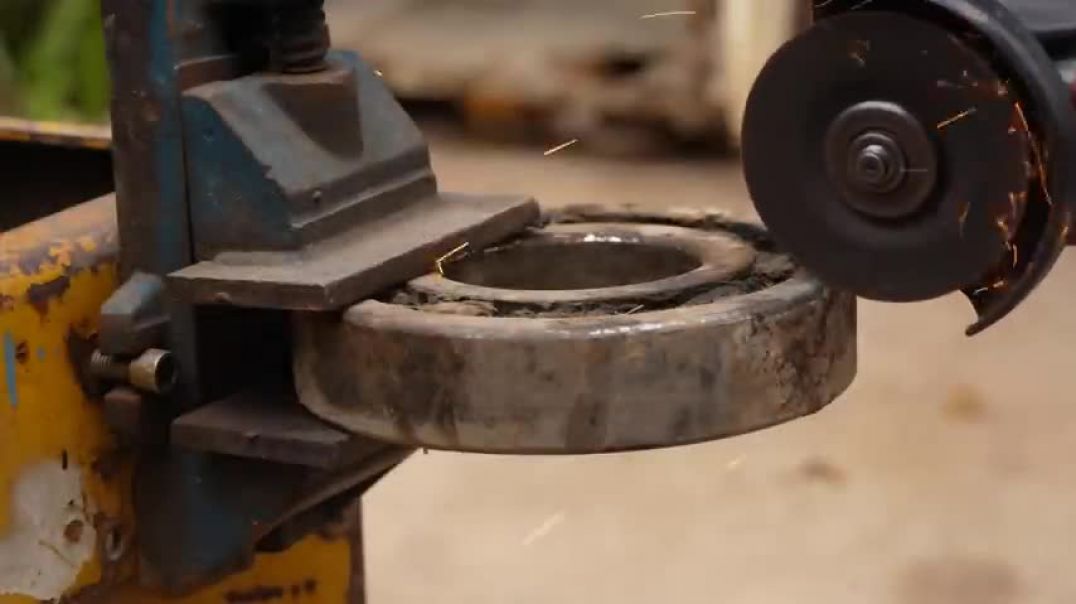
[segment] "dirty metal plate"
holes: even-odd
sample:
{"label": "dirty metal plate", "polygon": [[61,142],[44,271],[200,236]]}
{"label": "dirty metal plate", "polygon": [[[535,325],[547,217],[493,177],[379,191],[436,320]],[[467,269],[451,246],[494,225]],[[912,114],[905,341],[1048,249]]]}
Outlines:
{"label": "dirty metal plate", "polygon": [[[380,301],[368,301],[350,308],[343,316],[301,315],[296,319],[294,369],[301,403],[317,415],[357,434],[401,444],[451,450],[521,454],[577,454],[666,447],[722,438],[753,431],[814,413],[833,401],[851,382],[856,372],[855,301],[851,296],[830,291],[773,252],[761,231],[752,226],[728,225],[749,235],[760,255],[750,276],[713,284],[713,288],[684,297],[629,306],[507,307],[475,299],[429,299],[405,289]],[[725,218],[694,221],[727,233]],[[627,213],[606,212],[602,219],[619,214],[627,223],[643,218]],[[672,217],[656,217],[657,224],[675,222]]]}
{"label": "dirty metal plate", "polygon": [[292,392],[260,390],[245,391],[201,407],[176,419],[171,426],[172,444],[193,450],[326,469],[338,467],[370,454],[385,445],[358,437],[334,427],[316,418],[298,404]]}
{"label": "dirty metal plate", "polygon": [[438,259],[465,243],[478,248],[489,246],[521,230],[538,219],[539,211],[535,201],[525,197],[477,196],[438,194],[415,202],[386,216],[300,252],[278,253],[267,252],[225,253],[170,274],[168,280],[178,293],[196,304],[226,304],[239,306],[296,310],[335,310],[431,270]]}

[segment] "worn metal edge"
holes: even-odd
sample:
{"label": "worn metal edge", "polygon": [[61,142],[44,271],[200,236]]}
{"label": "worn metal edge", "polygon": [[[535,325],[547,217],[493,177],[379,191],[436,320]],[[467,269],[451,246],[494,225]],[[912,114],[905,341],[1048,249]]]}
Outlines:
{"label": "worn metal edge", "polygon": [[[779,329],[773,325],[783,320],[829,321],[831,312],[842,324],[832,333],[797,333],[775,351],[767,347],[783,344],[775,336],[764,336],[742,343],[747,347],[758,346],[748,359],[732,359],[747,367],[756,362],[779,364],[785,383],[807,378],[816,392],[800,392],[783,382],[774,386],[775,396],[783,394],[786,400],[763,403],[763,417],[731,422],[727,428],[665,439],[634,439],[616,435],[609,439],[584,437],[581,441],[571,442],[572,425],[568,426],[569,437],[563,442],[514,436],[478,439],[471,443],[453,439],[453,429],[431,433],[427,426],[409,427],[360,418],[328,400],[315,375],[319,347],[327,343],[317,335],[317,317],[298,317],[294,371],[303,405],[325,420],[370,437],[413,446],[469,452],[516,454],[587,454],[678,446],[713,440],[760,430],[817,412],[835,400],[853,381],[856,371],[855,299],[846,294],[827,290],[802,272],[785,283],[756,293],[711,304],[618,317],[539,319],[449,317],[368,301],[349,310],[338,325],[322,325],[323,333],[351,329],[376,329],[381,333],[428,336],[427,340],[498,340],[511,346],[560,341],[592,343],[596,340],[673,336],[698,337],[719,332],[731,347],[741,331]],[[783,357],[795,355],[809,338],[820,338],[824,345],[837,351],[821,371],[813,365],[815,359],[807,357],[790,367]],[[370,403],[390,410],[399,402],[386,400]],[[520,381],[520,395],[533,396]],[[551,414],[565,416],[565,409],[551,408]],[[729,407],[729,400],[712,404]],[[336,366],[341,371],[348,371],[346,364]],[[755,388],[768,393],[766,385]]]}
{"label": "worn metal edge", "polygon": [[[405,254],[385,258],[382,264],[363,272],[350,272],[342,267],[339,258],[348,256],[349,243],[330,245],[301,252],[301,258],[291,262],[255,253],[246,257],[247,261],[240,263],[204,261],[168,275],[168,282],[180,296],[194,304],[209,304],[307,311],[327,311],[336,310],[429,271],[440,256],[462,239],[477,247],[492,245],[536,222],[540,215],[537,202],[528,197],[488,196],[453,196],[452,203],[466,203],[471,200],[488,204],[494,200],[503,200],[502,207],[481,209],[486,215],[464,229],[444,233],[439,237],[420,246],[412,258]],[[362,245],[359,240],[350,245]]]}

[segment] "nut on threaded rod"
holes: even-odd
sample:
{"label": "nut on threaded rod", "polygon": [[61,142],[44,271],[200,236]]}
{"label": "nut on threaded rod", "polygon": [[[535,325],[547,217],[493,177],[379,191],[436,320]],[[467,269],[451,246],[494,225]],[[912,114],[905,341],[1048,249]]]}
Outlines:
{"label": "nut on threaded rod", "polygon": [[294,74],[311,73],[324,70],[327,66],[325,59],[330,46],[330,37],[324,9],[324,0],[278,0],[273,10],[273,48],[274,60],[280,72]]}
{"label": "nut on threaded rod", "polygon": [[123,360],[105,354],[98,350],[93,352],[89,362],[90,373],[95,377],[104,381],[129,384],[139,390],[159,394],[167,394],[174,386],[177,380],[177,369],[173,355],[170,351],[150,348],[134,359]]}

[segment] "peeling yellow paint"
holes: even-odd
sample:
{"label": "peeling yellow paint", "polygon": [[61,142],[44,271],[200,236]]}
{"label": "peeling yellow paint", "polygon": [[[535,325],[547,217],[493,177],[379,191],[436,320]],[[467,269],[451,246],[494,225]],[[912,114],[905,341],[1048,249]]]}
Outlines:
{"label": "peeling yellow paint", "polygon": [[[135,530],[130,495],[131,460],[120,454],[103,420],[100,404],[84,394],[75,366],[93,346],[101,305],[117,286],[115,208],[112,198],[103,198],[0,234],[0,344],[10,340],[11,348],[0,355],[0,510],[0,542],[14,534],[13,495],[20,476],[29,469],[44,463],[81,470],[82,505],[97,528],[83,535],[97,540],[92,558],[84,562],[65,594],[76,594],[94,586],[95,601],[123,604],[142,603],[220,604],[230,594],[250,594],[259,588],[286,589],[286,601],[345,604],[351,579],[351,546],[348,538],[311,537],[283,553],[258,557],[252,569],[184,598],[168,599],[133,586],[133,554],[117,564],[105,564],[100,554],[105,533],[115,527],[128,540]],[[18,604],[39,602],[28,595],[0,595],[0,604]],[[34,291],[51,284],[63,286],[35,296]],[[13,584],[0,568],[0,586]]]}

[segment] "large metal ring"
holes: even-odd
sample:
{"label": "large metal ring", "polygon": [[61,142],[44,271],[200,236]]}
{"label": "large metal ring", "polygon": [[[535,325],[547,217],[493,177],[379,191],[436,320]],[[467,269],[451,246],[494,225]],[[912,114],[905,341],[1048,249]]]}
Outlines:
{"label": "large metal ring", "polygon": [[[709,215],[705,220],[681,222],[679,228],[710,224],[716,248],[728,248],[734,232],[755,234],[737,246],[755,250],[753,268],[674,295],[624,299],[529,305],[470,297],[455,299],[431,296],[413,285],[381,301],[368,301],[352,307],[342,316],[300,315],[296,323],[295,379],[302,403],[320,417],[361,435],[412,446],[464,451],[522,454],[577,454],[664,447],[717,439],[760,429],[816,412],[836,398],[851,382],[855,373],[855,300],[827,289],[772,252],[760,231],[742,224],[722,223]],[[675,219],[618,213],[621,223],[676,224]],[[573,230],[609,233],[610,214],[605,214]]]}

